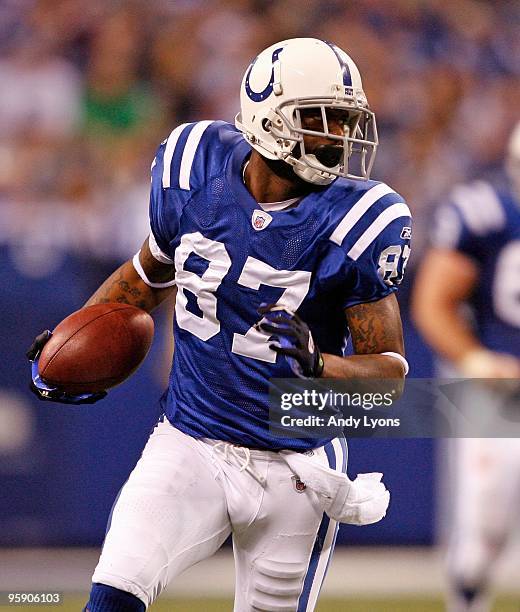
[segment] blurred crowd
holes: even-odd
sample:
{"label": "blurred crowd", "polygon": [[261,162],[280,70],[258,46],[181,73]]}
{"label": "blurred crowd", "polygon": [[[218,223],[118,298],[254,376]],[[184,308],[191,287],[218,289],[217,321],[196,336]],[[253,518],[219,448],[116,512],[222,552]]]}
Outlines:
{"label": "blurred crowd", "polygon": [[368,99],[377,116],[381,141],[373,176],[386,181],[407,198],[420,222],[453,182],[500,172],[505,144],[518,115],[520,92],[520,3],[513,1],[456,0],[351,0],[322,2],[318,0],[156,0],[147,3],[137,0],[4,0],[0,4],[0,216],[0,242],[8,233],[12,241],[32,228],[33,238],[41,241],[42,226],[55,242],[96,249],[102,255],[130,254],[146,235],[149,167],[158,143],[180,122],[201,119],[233,119],[238,107],[240,80],[250,60],[264,47],[287,37],[310,36],[331,40],[351,54],[361,70]]}

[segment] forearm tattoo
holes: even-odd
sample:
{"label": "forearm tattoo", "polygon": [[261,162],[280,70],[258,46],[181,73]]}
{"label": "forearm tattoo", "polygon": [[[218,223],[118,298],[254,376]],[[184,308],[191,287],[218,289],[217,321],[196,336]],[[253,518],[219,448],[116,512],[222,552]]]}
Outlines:
{"label": "forearm tattoo", "polygon": [[354,306],[347,310],[347,318],[355,354],[373,354],[388,351],[394,351],[399,347],[403,347],[401,323],[397,303],[395,297],[391,296],[378,301]]}
{"label": "forearm tattoo", "polygon": [[138,287],[129,283],[124,274],[125,268],[123,265],[109,277],[90,299],[86,305],[97,303],[109,303],[114,302],[132,305],[145,310],[151,309],[155,304],[151,295],[144,295],[145,292]]}

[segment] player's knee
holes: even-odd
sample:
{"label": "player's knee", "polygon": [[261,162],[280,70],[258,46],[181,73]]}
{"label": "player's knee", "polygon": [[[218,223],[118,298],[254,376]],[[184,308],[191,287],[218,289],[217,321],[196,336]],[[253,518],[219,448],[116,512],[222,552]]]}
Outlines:
{"label": "player's knee", "polygon": [[265,558],[257,558],[253,565],[253,573],[248,594],[249,604],[253,610],[273,612],[292,612],[297,610],[298,602],[307,565],[299,563],[282,562]]}
{"label": "player's knee", "polygon": [[145,604],[137,597],[130,593],[108,585],[97,583],[93,583],[89,600],[83,612],[145,612],[146,608]]}

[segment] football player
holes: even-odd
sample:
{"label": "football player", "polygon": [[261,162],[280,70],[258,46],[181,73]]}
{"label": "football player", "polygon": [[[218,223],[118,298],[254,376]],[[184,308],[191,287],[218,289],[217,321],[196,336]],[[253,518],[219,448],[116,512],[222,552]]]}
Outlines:
{"label": "football player", "polygon": [[[87,606],[88,611],[144,611],[177,574],[216,551],[232,533],[236,568],[235,611],[313,611],[335,543],[339,521],[367,525],[383,518],[390,499],[379,473],[351,480],[346,475],[347,453],[345,439],[275,437],[268,427],[268,380],[273,377],[387,378],[403,380],[408,368],[404,355],[401,322],[395,294],[410,252],[411,215],[401,196],[385,184],[368,180],[378,142],[375,119],[363,90],[359,71],[350,57],[335,45],[309,37],[279,42],[259,54],[246,71],[241,88],[241,109],[234,126],[222,121],[203,121],[177,126],[159,148],[153,163],[150,208],[151,231],[138,253],[108,278],[87,303],[125,302],[150,311],[175,290],[175,351],[169,387],[162,399],[165,414],[116,501]],[[35,363],[44,338],[40,338],[29,355]],[[356,354],[344,357],[349,334]]]}
{"label": "football player", "polygon": [[[440,356],[453,364],[461,377],[488,379],[519,379],[520,373],[520,123],[510,139],[508,155],[509,185],[494,186],[484,181],[454,187],[449,202],[439,209],[432,247],[424,260],[415,285],[414,311],[416,323],[432,347]],[[454,612],[482,612],[491,608],[486,591],[494,564],[518,518],[518,502],[520,494],[520,439],[464,438],[456,441],[454,485],[455,502],[453,527],[448,560],[449,575],[453,591],[449,607]],[[479,390],[480,401],[466,393],[462,401],[482,406],[482,397],[486,396],[486,410],[496,409],[506,399],[499,393],[500,385],[494,382],[488,393],[485,387]],[[471,307],[472,317],[467,317],[467,305]]]}

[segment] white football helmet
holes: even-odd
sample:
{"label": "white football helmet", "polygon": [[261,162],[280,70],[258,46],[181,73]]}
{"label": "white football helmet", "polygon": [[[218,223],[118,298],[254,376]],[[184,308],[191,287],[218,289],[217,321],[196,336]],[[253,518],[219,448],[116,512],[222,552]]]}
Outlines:
{"label": "white football helmet", "polygon": [[[375,117],[369,106],[363,89],[359,71],[352,59],[343,51],[333,44],[312,38],[295,38],[276,43],[259,54],[247,69],[241,85],[241,112],[235,117],[235,125],[242,132],[249,143],[263,156],[272,160],[283,160],[292,166],[295,173],[304,180],[319,185],[329,184],[338,176],[361,180],[369,179],[375,156],[378,140]],[[343,146],[342,157],[338,164],[338,156],[332,156],[331,161],[305,152],[304,135],[325,137]],[[327,109],[345,110],[346,119],[343,136],[329,133],[327,117]],[[302,129],[301,112],[306,109],[313,109],[321,113],[322,131]],[[357,167],[352,169],[355,160]]]}

